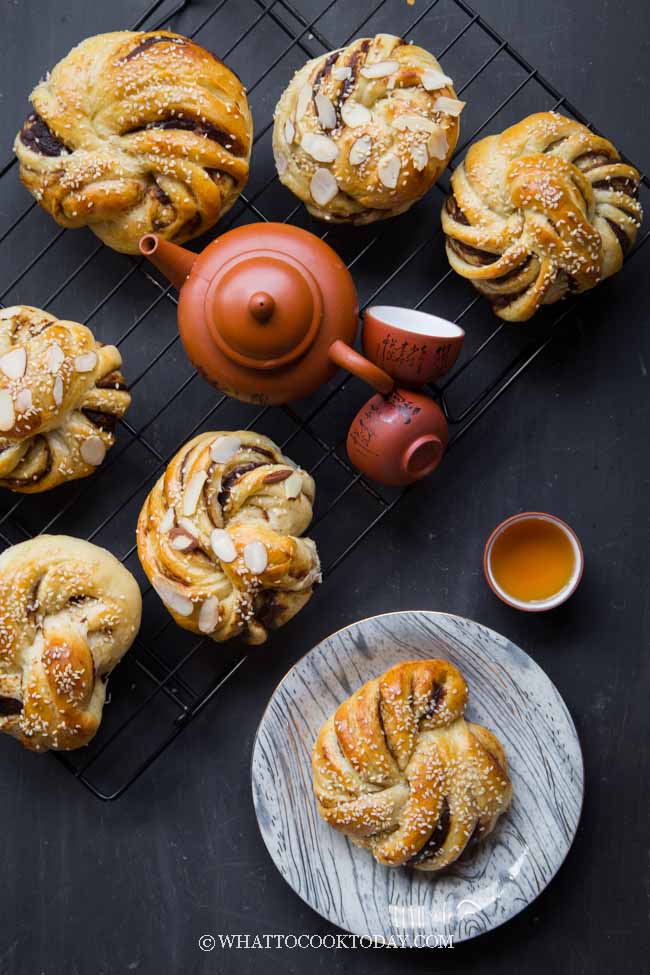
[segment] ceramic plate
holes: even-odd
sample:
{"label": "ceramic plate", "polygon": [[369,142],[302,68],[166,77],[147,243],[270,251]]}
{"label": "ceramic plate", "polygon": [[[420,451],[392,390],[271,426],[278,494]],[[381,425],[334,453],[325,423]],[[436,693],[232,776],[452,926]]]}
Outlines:
{"label": "ceramic plate", "polygon": [[[521,911],[547,886],[563,862],[576,833],[583,797],[583,764],[577,732],[561,696],[544,672],[526,653],[505,638],[479,624],[454,616],[430,612],[401,612],[360,621],[328,637],[301,659],[279,684],[261,720],[254,746],[252,764],[253,799],[261,832],[272,859],[287,882],[307,904],[329,921],[356,935],[412,946],[463,941],[500,925]],[[505,748],[514,788],[513,806],[471,858],[438,874],[382,867],[367,853],[327,826],[318,816],[311,786],[310,754],[316,737],[327,717],[358,687],[400,661],[430,657],[446,658],[459,667],[471,689],[466,717],[495,731]]]}

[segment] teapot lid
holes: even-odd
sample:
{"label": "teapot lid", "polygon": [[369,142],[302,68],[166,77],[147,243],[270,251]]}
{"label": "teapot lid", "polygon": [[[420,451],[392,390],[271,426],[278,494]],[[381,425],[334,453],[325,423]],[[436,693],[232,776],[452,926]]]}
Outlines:
{"label": "teapot lid", "polygon": [[[358,322],[358,297],[349,270],[336,252],[320,238],[301,228],[286,224],[267,222],[238,226],[212,241],[194,261],[181,289],[178,309],[180,334],[188,356],[204,377],[229,395],[260,404],[287,402],[307,396],[332,377],[337,367],[329,358],[329,348],[336,339],[353,344]],[[174,250],[173,260],[178,265],[180,256]]]}
{"label": "teapot lid", "polygon": [[207,325],[213,339],[224,355],[239,365],[254,369],[269,370],[285,366],[304,355],[316,337],[323,317],[323,299],[317,280],[307,266],[287,251],[254,247],[241,251],[221,266],[214,275],[205,294],[204,314]]}

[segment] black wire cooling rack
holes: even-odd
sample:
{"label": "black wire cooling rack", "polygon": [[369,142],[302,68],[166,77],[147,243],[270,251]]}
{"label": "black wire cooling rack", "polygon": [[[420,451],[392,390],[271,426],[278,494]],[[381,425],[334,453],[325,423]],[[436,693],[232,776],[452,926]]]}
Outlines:
{"label": "black wire cooling rack", "polygon": [[[260,409],[219,396],[193,372],[178,343],[174,290],[141,260],[113,253],[87,231],[63,232],[20,190],[13,157],[0,171],[0,212],[9,218],[0,238],[4,286],[0,294],[2,306],[23,303],[45,308],[61,317],[90,323],[99,340],[115,342],[121,349],[134,402],[105,463],[93,477],[43,495],[18,497],[6,491],[0,501],[0,544],[7,546],[47,531],[81,536],[112,549],[141,582],[144,601],[143,627],[135,644],[111,679],[111,699],[96,741],[80,752],[57,756],[79,781],[103,800],[120,796],[213,698],[246,659],[241,645],[219,651],[175,626],[139,568],[134,543],[136,518],[147,492],[181,444],[201,430],[251,427],[270,436],[318,478],[319,501],[310,534],[317,541],[328,576],[394,507],[404,494],[370,484],[349,465],[344,448],[346,429],[369,392],[355,378],[339,378],[298,406]],[[434,392],[449,419],[452,446],[530,365],[571,317],[578,299],[543,311],[524,330],[498,324],[484,301],[447,267],[438,214],[448,178],[399,219],[365,228],[324,228],[277,182],[271,148],[272,111],[284,87],[305,59],[344,45],[354,37],[383,31],[407,37],[435,53],[467,102],[454,163],[483,131],[498,131],[533,111],[558,110],[590,125],[582,115],[463,0],[345,2],[338,0],[225,0],[212,4],[159,0],[148,7],[133,27],[154,30],[166,25],[196,39],[230,64],[247,87],[256,129],[252,174],[245,193],[218,229],[265,220],[293,221],[326,238],[346,261],[359,287],[362,307],[376,300],[426,308],[464,325],[467,335],[459,367]],[[340,538],[354,538],[342,550],[335,547]],[[650,187],[644,175],[641,188],[642,202]],[[636,245],[635,252],[649,239],[647,230]],[[338,531],[330,530],[334,511]]]}

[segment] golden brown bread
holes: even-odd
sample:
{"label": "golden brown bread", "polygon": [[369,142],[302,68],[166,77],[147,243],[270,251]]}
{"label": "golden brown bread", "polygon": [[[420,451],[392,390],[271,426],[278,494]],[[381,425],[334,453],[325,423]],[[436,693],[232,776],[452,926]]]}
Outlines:
{"label": "golden brown bread", "polygon": [[135,578],[107,551],[85,541],[65,536],[41,536],[11,547],[0,555],[0,731],[16,737],[24,746],[34,751],[78,749],[94,737],[101,721],[108,676],[131,645],[140,627],[141,597]]}
{"label": "golden brown bread", "polygon": [[252,138],[252,122],[244,89],[236,75],[213,55],[186,37],[165,30],[153,33],[121,31],[94,36],[77,45],[30,94],[34,110],[15,140],[22,182],[42,206],[63,227],[89,226],[104,243],[120,252],[137,253],[140,236],[151,231],[180,243],[205,232],[232,206],[247,181]]}
{"label": "golden brown bread", "polygon": [[315,793],[320,814],[328,824],[349,836],[354,843],[370,851],[379,863],[389,866],[409,865],[428,872],[442,869],[458,858],[468,845],[490,833],[511,802],[512,789],[505,754],[497,738],[483,727],[466,722],[463,716],[469,690],[460,672],[449,662],[435,659],[401,663],[360,687],[325,723],[314,746],[312,761]]}
{"label": "golden brown bread", "polygon": [[186,630],[208,635],[218,643],[239,635],[250,644],[264,643],[269,631],[289,621],[311,597],[315,585],[320,579],[320,565],[314,542],[300,537],[311,521],[315,487],[310,475],[294,466],[269,438],[247,431],[202,433],[181,448],[149,495],[140,514],[137,531],[138,554],[146,574],[176,622]]}
{"label": "golden brown bread", "polygon": [[320,219],[361,224],[403,213],[431,187],[445,169],[458,139],[460,111],[464,103],[457,101],[451,80],[444,75],[436,59],[423,49],[386,33],[372,38],[359,38],[344,48],[313,59],[295,74],[276,107],[273,142],[276,164],[281,181],[306,204],[308,211]]}
{"label": "golden brown bread", "polygon": [[618,271],[635,240],[643,213],[636,198],[639,184],[638,170],[622,162],[614,146],[579,123],[553,112],[533,114],[500,134],[487,137],[474,144],[452,175],[452,192],[442,210],[442,225],[447,238],[447,255],[452,268],[471,282],[491,303],[496,314],[507,322],[527,321],[541,305],[554,303],[569,293],[583,292]]}
{"label": "golden brown bread", "polygon": [[119,369],[123,360],[116,346],[99,344],[86,326],[73,322],[59,320],[44,311],[24,305],[0,310],[0,486],[20,493],[36,493],[48,490],[64,482],[91,475],[115,441],[114,427],[129,407],[131,399]]}

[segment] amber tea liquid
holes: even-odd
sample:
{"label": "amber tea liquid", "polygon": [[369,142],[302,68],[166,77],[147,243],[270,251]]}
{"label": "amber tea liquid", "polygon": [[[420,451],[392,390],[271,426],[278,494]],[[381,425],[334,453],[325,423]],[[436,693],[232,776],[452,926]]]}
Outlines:
{"label": "amber tea liquid", "polygon": [[494,580],[503,591],[514,599],[524,602],[543,601],[557,594],[570,582],[576,568],[576,555],[572,543],[560,526],[551,521],[541,518],[530,517],[514,521],[497,536],[491,548],[490,565]]}

